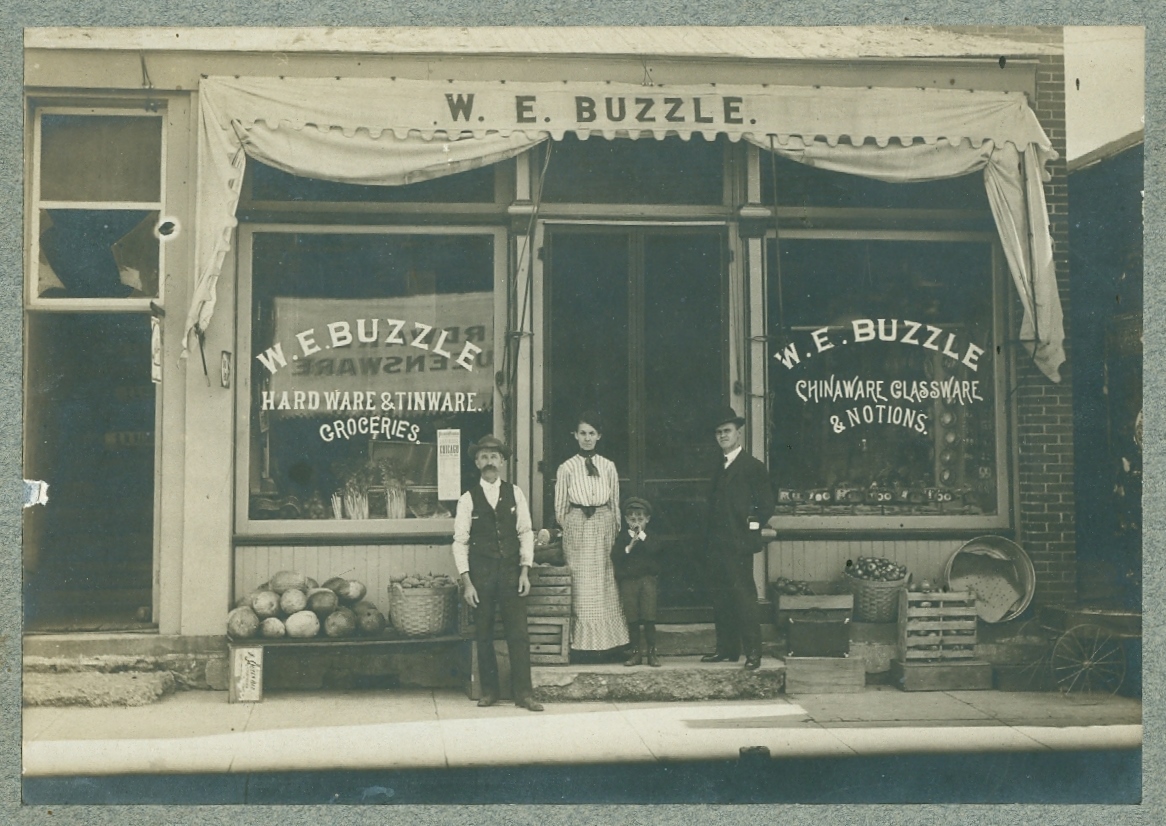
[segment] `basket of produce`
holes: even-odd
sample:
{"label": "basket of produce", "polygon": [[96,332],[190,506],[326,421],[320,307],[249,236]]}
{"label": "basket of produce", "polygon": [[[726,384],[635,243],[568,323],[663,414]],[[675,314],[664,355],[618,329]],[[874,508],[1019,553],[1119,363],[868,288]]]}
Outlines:
{"label": "basket of produce", "polygon": [[566,564],[562,545],[561,532],[558,528],[553,531],[544,528],[536,534],[534,549],[534,560],[536,564],[546,565],[561,566]]}
{"label": "basket of produce", "polygon": [[398,575],[392,577],[389,588],[390,606],[390,621],[399,632],[407,636],[429,636],[441,634],[450,628],[455,618],[458,587],[447,575]]}
{"label": "basket of produce", "polygon": [[900,592],[906,588],[909,578],[906,567],[884,558],[860,557],[856,562],[847,565],[845,579],[854,599],[854,617],[857,622],[884,623],[894,622],[897,616]]}

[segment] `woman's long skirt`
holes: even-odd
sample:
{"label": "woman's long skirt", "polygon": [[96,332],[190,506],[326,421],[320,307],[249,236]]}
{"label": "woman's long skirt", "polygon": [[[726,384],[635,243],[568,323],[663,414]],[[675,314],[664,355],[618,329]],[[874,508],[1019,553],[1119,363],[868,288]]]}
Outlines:
{"label": "woman's long skirt", "polygon": [[610,557],[611,548],[615,533],[614,515],[609,508],[597,509],[589,520],[581,509],[573,508],[567,516],[562,537],[564,555],[572,573],[572,621],[570,647],[574,649],[594,651],[611,649],[629,643],[629,638]]}

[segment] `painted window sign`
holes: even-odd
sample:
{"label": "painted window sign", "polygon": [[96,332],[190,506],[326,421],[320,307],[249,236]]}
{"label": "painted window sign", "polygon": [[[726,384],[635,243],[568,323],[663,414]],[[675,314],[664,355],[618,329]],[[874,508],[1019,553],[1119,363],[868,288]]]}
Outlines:
{"label": "painted window sign", "polygon": [[250,519],[328,519],[427,518],[448,516],[457,495],[448,482],[452,467],[439,474],[438,439],[448,431],[470,440],[491,431],[494,369],[494,256],[492,235],[299,232],[255,233],[252,253],[253,283],[250,491]]}
{"label": "painted window sign", "polygon": [[771,467],[781,513],[794,514],[890,516],[942,514],[991,515],[999,511],[997,443],[1002,426],[997,400],[991,245],[985,243],[783,239],[781,288],[775,284],[776,260],[771,246],[771,319],[785,319],[785,330],[778,329],[770,366],[773,406]]}

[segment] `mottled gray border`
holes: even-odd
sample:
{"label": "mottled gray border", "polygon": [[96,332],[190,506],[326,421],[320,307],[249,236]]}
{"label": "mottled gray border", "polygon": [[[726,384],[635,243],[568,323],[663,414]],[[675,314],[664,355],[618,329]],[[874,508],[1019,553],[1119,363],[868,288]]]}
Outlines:
{"label": "mottled gray border", "polygon": [[932,824],[938,821],[983,824],[1162,822],[1161,665],[1163,630],[1160,611],[1145,616],[1147,665],[1144,683],[1146,726],[1144,803],[1139,807],[943,806],[751,807],[623,807],[416,807],[330,810],[301,807],[62,807],[50,815],[44,808],[19,807],[20,633],[20,482],[22,127],[22,29],[27,26],[436,25],[831,25],[836,24],[1147,25],[1146,234],[1146,317],[1146,363],[1159,368],[1146,372],[1145,601],[1151,607],[1163,604],[1161,549],[1163,524],[1161,411],[1150,400],[1163,398],[1162,333],[1156,321],[1164,304],[1159,253],[1166,252],[1160,187],[1164,173],[1157,129],[1163,122],[1166,85],[1159,58],[1164,49],[1163,3],[1131,0],[988,0],[976,6],[959,0],[916,0],[912,2],[854,2],[823,0],[798,5],[770,0],[659,0],[651,3],[611,0],[590,5],[557,0],[451,0],[441,3],[406,0],[364,4],[347,0],[289,0],[243,3],[234,0],[189,0],[183,4],[137,0],[0,0],[0,224],[0,466],[6,505],[0,517],[0,614],[2,733],[0,737],[0,818],[11,822],[66,823],[249,823],[310,824],[366,822],[441,823],[693,822],[876,823]]}

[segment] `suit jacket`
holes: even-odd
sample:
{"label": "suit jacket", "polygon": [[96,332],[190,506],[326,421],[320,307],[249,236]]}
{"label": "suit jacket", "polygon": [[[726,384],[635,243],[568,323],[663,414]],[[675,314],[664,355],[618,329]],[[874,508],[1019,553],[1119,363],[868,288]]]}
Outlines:
{"label": "suit jacket", "polygon": [[657,541],[651,532],[645,531],[647,537],[645,541],[637,541],[628,551],[628,546],[631,540],[628,530],[625,528],[620,530],[613,544],[611,555],[615,577],[618,581],[645,576],[654,576],[660,573],[659,551]]}
{"label": "suit jacket", "polygon": [[761,551],[765,544],[758,530],[749,530],[751,518],[763,527],[773,514],[774,500],[769,481],[768,471],[763,463],[743,450],[728,468],[719,468],[713,476],[707,515],[707,542],[710,549],[727,546],[736,552],[747,555]]}

